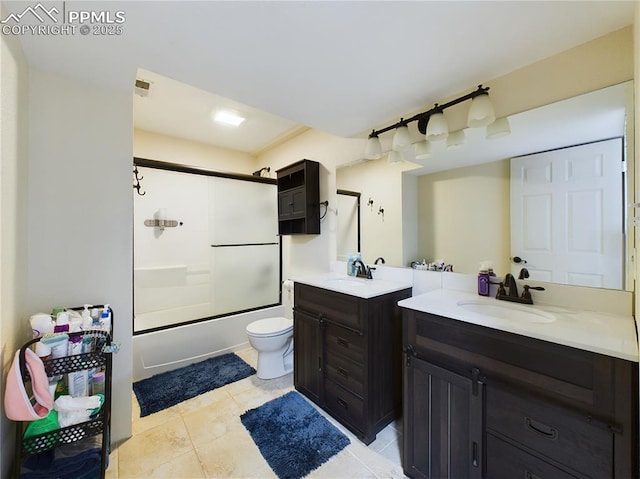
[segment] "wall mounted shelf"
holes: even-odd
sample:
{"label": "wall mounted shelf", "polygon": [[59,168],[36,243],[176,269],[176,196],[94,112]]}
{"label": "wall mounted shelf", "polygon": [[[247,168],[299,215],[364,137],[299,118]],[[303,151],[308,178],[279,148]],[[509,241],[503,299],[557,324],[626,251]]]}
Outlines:
{"label": "wall mounted shelf", "polygon": [[278,209],[279,235],[307,234],[320,234],[319,170],[319,162],[304,159],[281,169],[277,171]]}

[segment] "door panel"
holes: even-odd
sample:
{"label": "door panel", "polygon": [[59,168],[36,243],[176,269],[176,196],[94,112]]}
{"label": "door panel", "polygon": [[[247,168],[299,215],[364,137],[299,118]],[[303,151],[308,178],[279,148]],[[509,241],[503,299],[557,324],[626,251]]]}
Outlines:
{"label": "door panel", "polygon": [[[586,286],[622,289],[624,285],[624,206],[622,168],[622,138],[604,141],[515,158],[511,160],[511,255],[526,258],[531,280]],[[511,273],[518,274],[522,264],[513,264]]]}
{"label": "door panel", "polygon": [[411,356],[405,368],[404,425],[405,430],[404,463],[405,474],[415,478],[482,478],[482,447],[483,385],[479,383],[474,395],[472,381],[469,379]]}

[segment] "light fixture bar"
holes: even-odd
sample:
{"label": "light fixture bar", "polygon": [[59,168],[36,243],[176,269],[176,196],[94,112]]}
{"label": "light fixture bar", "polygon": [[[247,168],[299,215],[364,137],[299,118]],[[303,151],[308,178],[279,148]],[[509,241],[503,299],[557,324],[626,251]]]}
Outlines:
{"label": "light fixture bar", "polygon": [[418,129],[420,133],[425,134],[429,117],[435,113],[441,113],[445,109],[455,105],[474,98],[480,95],[488,94],[489,87],[483,87],[482,85],[478,85],[478,89],[472,92],[451,101],[442,105],[436,104],[432,109],[415,115],[407,119],[401,119],[399,122],[378,130],[374,130],[370,133],[369,138],[376,137],[381,134],[386,132],[408,124],[414,121],[418,121]]}

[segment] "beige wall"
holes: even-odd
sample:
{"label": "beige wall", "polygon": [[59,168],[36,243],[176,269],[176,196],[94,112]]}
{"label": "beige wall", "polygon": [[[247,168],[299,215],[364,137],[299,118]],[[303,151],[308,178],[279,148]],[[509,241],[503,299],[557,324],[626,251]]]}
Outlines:
{"label": "beige wall", "polygon": [[[36,70],[31,69],[29,91],[29,131],[28,258],[27,301],[30,313],[50,310],[55,306],[80,306],[84,303],[102,304],[110,303],[114,310],[114,340],[121,345],[119,353],[113,357],[112,441],[118,441],[131,435],[132,336],[133,289],[132,230],[133,219],[132,190],[132,92],[112,91]],[[132,68],[131,79],[132,85],[136,73]]]}
{"label": "beige wall", "polygon": [[309,159],[320,163],[320,201],[329,200],[328,212],[321,222],[321,235],[296,235],[283,237],[283,274],[285,278],[312,272],[329,271],[331,262],[336,259],[336,225],[335,208],[337,203],[336,192],[336,166],[362,156],[365,143],[363,139],[347,139],[338,137],[315,130],[310,130],[281,145],[259,156],[257,161],[261,165],[271,167],[272,172],[302,159]]}
{"label": "beige wall", "polygon": [[454,265],[454,271],[472,273],[478,270],[479,261],[492,260],[496,274],[503,274],[509,271],[510,235],[509,210],[509,159],[495,162],[436,173],[419,177],[418,182],[418,240],[419,256],[429,262],[439,259]]}
{"label": "beige wall", "polygon": [[[635,173],[636,177],[634,203],[640,202],[640,145],[640,115],[640,3],[636,2],[635,6],[634,25],[634,63],[633,65],[635,77],[635,140]],[[635,244],[636,252],[640,251],[640,235],[638,231],[638,226],[635,229]],[[635,308],[634,313],[640,310],[640,299],[636,289],[634,286],[635,298],[634,304]],[[640,262],[636,259],[636,266],[635,273],[636,283],[640,273]],[[631,215],[640,215],[640,208],[631,209]]]}
{"label": "beige wall", "polygon": [[134,133],[133,156],[154,160],[181,164],[215,170],[214,171],[250,174],[260,168],[255,157],[249,154],[192,141],[155,133],[135,128]]}
{"label": "beige wall", "polygon": [[[366,162],[337,170],[337,184],[340,189],[345,189],[361,193],[361,205],[360,209],[361,227],[361,245],[363,260],[367,263],[373,263],[376,258],[380,256],[384,257],[387,265],[398,266],[409,266],[404,258],[403,209],[402,199],[403,183],[402,171],[409,167],[402,164],[389,164],[386,157],[378,160]],[[367,205],[369,198],[374,202],[372,207]],[[384,210],[384,215],[377,213],[382,206]]]}
{"label": "beige wall", "polygon": [[[27,63],[17,38],[10,35],[1,35],[0,48],[1,69],[0,78],[0,235],[0,322],[0,398],[4,397],[4,381],[15,352],[30,336],[30,330],[27,326],[26,317],[27,220],[26,216],[28,177],[28,89],[29,77]],[[14,426],[0,409],[0,442],[2,449],[0,460],[0,477],[8,477],[14,448]],[[2,18],[6,17],[3,10]]]}

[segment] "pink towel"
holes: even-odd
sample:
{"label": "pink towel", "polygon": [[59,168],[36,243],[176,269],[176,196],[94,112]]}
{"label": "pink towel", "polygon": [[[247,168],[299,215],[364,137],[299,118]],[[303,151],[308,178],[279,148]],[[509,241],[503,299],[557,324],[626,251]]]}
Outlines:
{"label": "pink towel", "polygon": [[19,355],[20,351],[17,351],[7,377],[4,401],[4,407],[6,415],[9,419],[17,421],[33,421],[47,416],[53,406],[53,400],[49,388],[48,381],[42,360],[30,349],[25,349],[25,360],[27,369],[31,378],[31,385],[36,404],[32,405],[24,384],[20,370]]}

